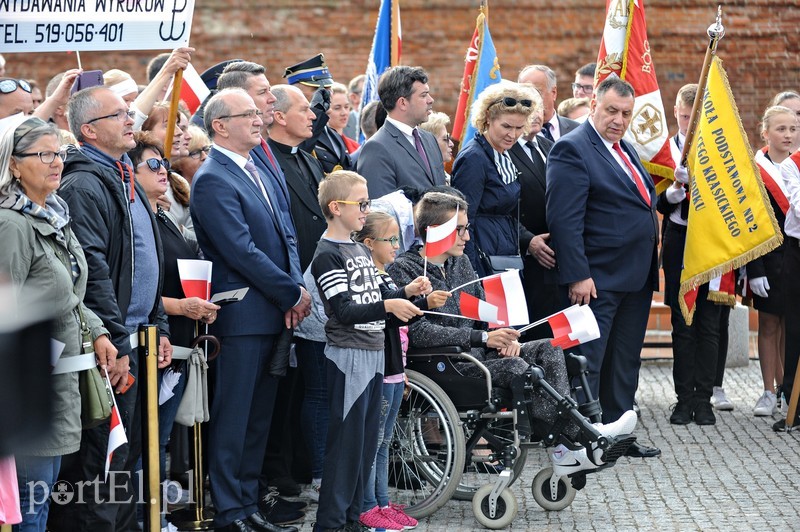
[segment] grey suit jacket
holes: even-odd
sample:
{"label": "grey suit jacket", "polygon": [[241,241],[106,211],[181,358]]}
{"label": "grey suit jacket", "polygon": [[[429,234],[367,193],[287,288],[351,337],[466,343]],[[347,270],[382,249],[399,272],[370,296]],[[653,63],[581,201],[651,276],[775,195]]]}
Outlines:
{"label": "grey suit jacket", "polygon": [[558,119],[561,138],[575,129],[580,126],[580,122],[558,115]]}
{"label": "grey suit jacket", "polygon": [[362,146],[357,163],[357,172],[367,179],[370,198],[377,198],[395,191],[402,186],[410,186],[425,190],[433,186],[445,184],[445,174],[442,156],[435,137],[424,130],[420,130],[421,140],[430,165],[430,172],[426,167],[421,157],[414,147],[397,127],[387,121],[379,131]]}

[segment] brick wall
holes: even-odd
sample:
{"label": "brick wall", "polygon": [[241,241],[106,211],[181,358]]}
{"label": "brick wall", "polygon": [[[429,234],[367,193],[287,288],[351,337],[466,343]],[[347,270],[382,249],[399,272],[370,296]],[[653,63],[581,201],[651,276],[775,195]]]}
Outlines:
{"label": "brick wall", "polygon": [[[323,50],[335,78],[345,82],[365,69],[380,0],[197,0],[192,43],[198,50],[195,61],[199,71],[220,60],[238,56],[266,64],[271,83],[280,83],[283,68]],[[800,24],[800,10],[796,1],[734,0],[725,6],[726,37],[720,43],[719,54],[724,60],[747,132],[754,140],[758,117],[775,92],[786,89],[800,90],[800,40],[797,29]],[[521,66],[533,62],[548,64],[558,72],[560,98],[571,95],[570,85],[576,67],[596,59],[605,10],[604,0],[496,0],[491,2],[490,25],[504,77],[514,79]],[[403,27],[403,63],[423,66],[429,71],[436,108],[453,115],[463,68],[464,49],[473,31],[479,0],[401,0]],[[646,3],[651,48],[668,113],[678,88],[685,83],[697,81],[708,40],[705,33],[715,14],[717,2],[704,0],[650,0]],[[54,54],[7,54],[10,75],[33,77],[44,83],[55,73],[75,64],[74,55]],[[117,67],[128,71],[139,81],[145,80],[145,66],[152,52],[82,54],[84,67],[106,69]]]}

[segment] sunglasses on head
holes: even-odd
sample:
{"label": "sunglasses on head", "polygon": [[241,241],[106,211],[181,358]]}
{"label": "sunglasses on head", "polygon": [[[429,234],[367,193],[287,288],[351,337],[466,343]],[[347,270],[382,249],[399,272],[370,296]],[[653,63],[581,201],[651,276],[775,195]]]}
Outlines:
{"label": "sunglasses on head", "polygon": [[18,87],[27,93],[31,93],[31,89],[30,84],[26,81],[22,79],[7,78],[0,80],[0,93],[5,94],[9,94],[16,91]]}
{"label": "sunglasses on head", "polygon": [[162,165],[168,173],[170,169],[170,164],[168,159],[164,158],[161,159],[157,158],[148,158],[137,165],[137,168],[146,165],[153,172],[158,172]]}
{"label": "sunglasses on head", "polygon": [[518,104],[529,109],[532,105],[532,100],[528,99],[522,99],[518,100],[512,97],[504,97],[497,100],[490,105],[494,105],[501,102],[507,107],[514,107]]}

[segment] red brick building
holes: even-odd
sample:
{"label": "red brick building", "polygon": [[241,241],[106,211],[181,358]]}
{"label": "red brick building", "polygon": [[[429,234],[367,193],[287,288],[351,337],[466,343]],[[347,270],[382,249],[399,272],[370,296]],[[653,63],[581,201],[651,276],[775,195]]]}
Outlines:
{"label": "red brick building", "polygon": [[[200,71],[221,60],[238,57],[266,64],[271,83],[281,83],[284,67],[323,51],[335,79],[345,82],[365,70],[380,0],[197,0],[191,42],[197,49],[195,64]],[[788,89],[800,90],[800,9],[796,1],[756,0],[735,0],[724,5],[725,38],[720,42],[719,55],[723,58],[747,133],[755,140],[758,117],[775,92]],[[558,72],[560,98],[570,97],[574,70],[596,57],[604,21],[605,0],[494,0],[490,2],[490,27],[497,50],[503,77],[514,80],[519,69],[529,63],[546,63]],[[401,0],[403,63],[424,66],[430,74],[435,109],[454,114],[466,45],[473,32],[480,0]],[[647,0],[648,32],[654,62],[668,113],[680,85],[697,81],[707,43],[706,28],[713,22],[718,2],[705,0]],[[8,75],[34,78],[45,84],[53,74],[75,65],[74,55],[54,54],[6,54]],[[131,73],[140,83],[145,80],[145,64],[155,52],[104,53],[82,53],[84,68],[120,68]]]}

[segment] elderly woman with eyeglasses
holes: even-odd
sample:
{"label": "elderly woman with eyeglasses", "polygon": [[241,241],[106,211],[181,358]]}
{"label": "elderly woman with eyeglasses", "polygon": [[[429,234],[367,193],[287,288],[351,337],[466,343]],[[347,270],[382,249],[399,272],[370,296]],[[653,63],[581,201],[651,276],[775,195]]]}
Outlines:
{"label": "elderly woman with eyeglasses", "polygon": [[44,531],[46,527],[50,489],[57,480],[62,456],[78,451],[81,438],[81,401],[78,382],[78,372],[94,367],[100,360],[112,364],[117,352],[99,318],[82,303],[87,281],[88,266],[80,244],[72,231],[68,206],[56,193],[60,185],[66,152],[62,149],[56,127],[36,117],[21,117],[14,120],[0,138],[0,279],[10,281],[16,293],[18,305],[35,313],[49,313],[53,320],[52,336],[62,350],[52,371],[52,423],[49,432],[26,446],[24,456],[16,455],[20,497],[23,520],[19,531]]}
{"label": "elderly woman with eyeglasses", "polygon": [[453,166],[451,184],[465,195],[469,206],[468,218],[472,229],[472,240],[467,242],[466,253],[479,276],[491,274],[488,260],[480,257],[519,255],[519,202],[521,185],[518,180],[518,172],[511,159],[508,151],[530,127],[536,111],[543,106],[541,98],[532,87],[511,82],[504,81],[486,88],[474,103],[471,112],[471,121],[477,132],[473,139],[463,139],[468,144],[458,153]]}

